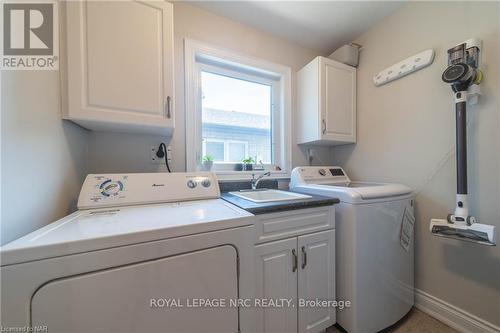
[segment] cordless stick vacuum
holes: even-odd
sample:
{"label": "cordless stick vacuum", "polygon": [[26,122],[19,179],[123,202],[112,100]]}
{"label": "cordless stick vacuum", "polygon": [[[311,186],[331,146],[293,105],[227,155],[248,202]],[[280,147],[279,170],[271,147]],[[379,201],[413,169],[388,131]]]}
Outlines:
{"label": "cordless stick vacuum", "polygon": [[496,245],[495,226],[477,223],[476,218],[469,214],[467,176],[467,124],[466,111],[468,99],[470,104],[478,103],[479,88],[483,75],[479,68],[481,41],[477,39],[471,39],[448,50],[448,66],[442,75],[442,80],[446,83],[450,84],[454,94],[456,113],[456,156],[457,186],[456,205],[454,214],[449,214],[446,220],[442,219],[431,219],[430,230],[434,235],[469,241],[487,245]]}

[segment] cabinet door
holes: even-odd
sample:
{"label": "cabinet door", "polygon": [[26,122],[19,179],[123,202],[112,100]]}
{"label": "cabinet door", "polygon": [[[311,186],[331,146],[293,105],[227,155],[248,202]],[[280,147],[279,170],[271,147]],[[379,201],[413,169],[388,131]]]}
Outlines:
{"label": "cabinet door", "polygon": [[321,92],[321,131],[323,140],[329,140],[338,143],[354,143],[356,140],[356,68],[324,58],[320,58]]}
{"label": "cabinet door", "polygon": [[67,18],[67,63],[68,107],[66,118],[73,120],[90,129],[106,129],[126,131],[155,132],[166,134],[165,128],[171,130],[173,124],[173,5],[165,1],[68,1],[66,10]]}
{"label": "cabinet door", "polygon": [[[297,238],[292,238],[256,246],[256,264],[255,268],[256,276],[256,299],[291,299],[295,302],[297,295],[297,272],[298,268],[297,249]],[[262,333],[279,332],[284,333],[297,332],[297,307],[290,307],[280,308],[270,307],[268,308],[258,308],[258,322],[257,331]]]}
{"label": "cabinet door", "polygon": [[[305,300],[313,300],[317,298],[321,300],[335,300],[335,230],[326,231],[298,237],[299,262],[298,285],[298,298]],[[298,333],[318,332],[332,325],[336,322],[336,309],[332,307],[299,307],[298,314]]]}

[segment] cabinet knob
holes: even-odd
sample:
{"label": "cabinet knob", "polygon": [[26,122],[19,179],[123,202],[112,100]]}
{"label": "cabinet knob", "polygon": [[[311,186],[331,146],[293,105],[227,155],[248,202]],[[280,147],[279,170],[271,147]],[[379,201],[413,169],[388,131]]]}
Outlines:
{"label": "cabinet knob", "polygon": [[166,101],[165,106],[165,110],[166,116],[169,120],[171,117],[171,97],[169,96],[168,95]]}
{"label": "cabinet knob", "polygon": [[324,119],[322,119],[322,134],[325,134],[326,132],[326,120]]}

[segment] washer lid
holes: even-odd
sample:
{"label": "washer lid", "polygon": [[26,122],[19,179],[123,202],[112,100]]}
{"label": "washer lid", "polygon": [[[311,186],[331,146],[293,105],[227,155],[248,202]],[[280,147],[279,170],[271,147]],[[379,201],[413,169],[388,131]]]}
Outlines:
{"label": "washer lid", "polygon": [[352,182],[343,169],[337,166],[310,166],[306,167],[297,167],[292,170],[291,176],[290,189],[293,191],[339,198],[340,201],[351,203],[366,203],[366,200],[373,200],[393,197],[410,194],[411,190],[409,187],[399,184],[378,183],[364,182]]}
{"label": "washer lid", "polygon": [[169,238],[182,236],[251,224],[253,215],[221,199],[186,202],[122,207],[118,208],[85,210],[76,212],[27,235],[0,248],[0,254],[2,258],[2,266],[17,263],[66,255]]}
{"label": "washer lid", "polygon": [[347,188],[354,192],[356,192],[365,200],[374,199],[404,195],[411,193],[411,189],[409,187],[399,184],[373,183],[355,182],[351,182],[350,184],[343,186],[339,186],[342,188]]}
{"label": "washer lid", "polygon": [[410,194],[412,190],[408,187],[400,184],[372,183],[352,182],[346,185],[332,184],[309,184],[295,187],[291,190],[301,192],[339,198],[338,199],[342,202],[353,203],[367,203],[368,200],[387,199]]}

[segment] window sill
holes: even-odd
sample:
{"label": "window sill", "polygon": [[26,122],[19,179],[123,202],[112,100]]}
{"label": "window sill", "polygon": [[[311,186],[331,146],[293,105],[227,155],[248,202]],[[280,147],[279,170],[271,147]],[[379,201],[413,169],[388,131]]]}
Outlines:
{"label": "window sill", "polygon": [[[217,176],[218,180],[225,180],[223,181],[230,180],[238,181],[251,180],[252,178],[252,173],[257,175],[268,171],[264,170],[242,171],[213,171]],[[289,179],[290,175],[288,172],[282,171],[273,171],[270,176],[265,178],[276,179]]]}

